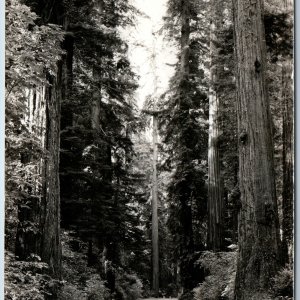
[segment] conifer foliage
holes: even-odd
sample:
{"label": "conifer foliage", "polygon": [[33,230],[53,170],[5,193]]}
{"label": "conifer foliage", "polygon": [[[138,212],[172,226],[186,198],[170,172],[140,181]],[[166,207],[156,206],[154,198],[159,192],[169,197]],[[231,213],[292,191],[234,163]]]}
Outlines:
{"label": "conifer foliage", "polygon": [[203,230],[201,233],[201,228],[205,222],[206,210],[206,192],[205,181],[207,149],[207,89],[200,86],[203,81],[203,70],[199,67],[200,59],[201,40],[197,35],[191,38],[191,34],[197,25],[197,10],[193,1],[168,1],[169,9],[167,29],[176,35],[179,49],[179,56],[175,74],[170,83],[170,89],[166,94],[162,106],[164,112],[161,119],[161,133],[164,137],[164,144],[165,150],[168,155],[164,165],[172,174],[168,189],[168,201],[170,201],[170,213],[169,222],[174,241],[174,246],[176,250],[174,259],[179,262],[180,273],[183,289],[190,290],[198,284],[193,277],[194,269],[193,265],[195,251],[204,250]]}

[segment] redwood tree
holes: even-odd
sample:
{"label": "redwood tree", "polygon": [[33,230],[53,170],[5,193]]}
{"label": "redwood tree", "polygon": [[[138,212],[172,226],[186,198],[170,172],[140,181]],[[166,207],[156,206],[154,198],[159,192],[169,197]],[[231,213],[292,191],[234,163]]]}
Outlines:
{"label": "redwood tree", "polygon": [[239,181],[241,196],[241,205],[239,213],[239,247],[235,294],[235,299],[241,300],[246,299],[262,299],[262,294],[269,286],[270,280],[278,269],[279,263],[279,226],[275,187],[271,119],[265,78],[266,58],[266,49],[264,37],[263,10],[262,0],[253,1],[243,0],[236,0],[234,4],[234,23],[235,35],[237,98],[238,114],[239,152]]}
{"label": "redwood tree", "polygon": [[[7,78],[8,88],[7,101],[14,101],[21,97],[23,103],[17,102],[17,108],[14,112],[17,122],[11,128],[7,142],[7,151],[13,146],[10,140],[12,136],[22,137],[22,147],[16,149],[14,156],[7,152],[8,157],[12,158],[21,168],[21,178],[25,180],[23,185],[16,181],[10,186],[14,189],[21,192],[15,204],[18,206],[18,223],[14,251],[20,260],[31,259],[35,255],[39,255],[42,261],[47,263],[50,267],[49,273],[55,277],[60,277],[61,256],[60,233],[60,206],[58,173],[59,155],[59,140],[60,102],[63,95],[63,64],[64,58],[60,59],[62,52],[60,46],[64,36],[58,25],[62,25],[63,19],[57,16],[63,9],[62,5],[57,1],[50,7],[45,3],[32,3],[32,1],[25,1],[26,6],[18,1],[12,1],[8,3],[7,28],[15,40],[10,37],[8,41],[7,55],[11,59],[7,66]],[[10,170],[13,164],[7,170],[8,177],[16,178]],[[20,47],[14,47],[20,43]]]}

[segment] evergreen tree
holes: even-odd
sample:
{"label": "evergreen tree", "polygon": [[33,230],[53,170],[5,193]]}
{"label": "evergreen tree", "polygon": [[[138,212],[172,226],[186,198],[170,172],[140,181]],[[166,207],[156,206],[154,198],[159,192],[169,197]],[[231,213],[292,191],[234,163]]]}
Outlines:
{"label": "evergreen tree", "polygon": [[[197,27],[197,8],[192,1],[169,1],[168,22],[167,26],[178,34],[179,52],[179,62],[176,68],[176,72],[170,83],[170,91],[165,95],[166,99],[161,106],[164,110],[160,123],[163,140],[168,157],[165,162],[165,166],[172,172],[172,178],[169,183],[168,196],[170,203],[170,210],[169,223],[175,249],[175,258],[179,263],[181,285],[186,293],[196,286],[195,277],[196,271],[194,266],[195,252],[204,249],[205,245],[203,233],[200,228],[204,226],[204,218],[206,214],[206,191],[204,177],[206,172],[207,140],[206,122],[207,116],[207,99],[205,86],[201,87],[203,72],[199,67],[199,60],[201,45],[199,37],[191,38],[191,32]],[[178,20],[178,23],[172,23],[172,20]]]}
{"label": "evergreen tree", "polygon": [[262,16],[263,10],[261,1],[256,2],[249,6],[245,1],[237,1],[234,10],[235,42],[238,69],[236,70],[237,86],[239,144],[239,171],[241,198],[241,207],[239,213],[239,249],[235,293],[235,299],[248,299],[252,297],[265,297],[261,294],[269,288],[270,278],[275,275],[279,264],[279,248],[280,244],[278,215],[276,199],[271,121],[265,76],[266,64],[266,47],[264,41],[264,27]]}
{"label": "evergreen tree", "polygon": [[6,127],[9,131],[7,143],[7,155],[12,158],[11,154],[19,169],[9,170],[13,165],[9,158],[8,178],[12,176],[14,180],[9,183],[8,191],[12,188],[15,192],[20,191],[17,202],[18,208],[18,225],[15,243],[15,252],[19,259],[25,259],[33,255],[39,255],[43,261],[49,264],[51,274],[60,277],[59,206],[59,195],[58,170],[59,132],[58,128],[59,120],[59,108],[61,96],[61,64],[57,63],[62,53],[60,45],[63,39],[62,33],[58,26],[51,24],[41,23],[36,14],[28,7],[16,1],[8,1],[7,31],[11,33],[7,46],[7,100],[17,105],[11,110],[9,103],[5,106],[13,113],[7,112],[7,117],[18,122],[6,121],[13,126]]}
{"label": "evergreen tree", "polygon": [[[127,58],[127,45],[121,38],[116,27],[130,21],[124,17],[126,11],[130,10],[130,6],[123,3],[119,5],[111,1],[107,1],[96,7],[89,9],[90,16],[81,21],[79,16],[78,24],[70,27],[74,43],[71,91],[68,98],[64,101],[62,111],[62,135],[61,146],[62,150],[60,170],[62,186],[62,219],[64,228],[75,229],[82,239],[89,242],[88,257],[88,265],[94,265],[100,261],[102,275],[107,277],[109,287],[113,292],[115,288],[115,269],[119,266],[126,267],[125,257],[142,240],[142,231],[138,228],[139,222],[139,216],[135,203],[140,197],[138,191],[139,187],[138,176],[132,168],[132,160],[134,156],[132,140],[132,135],[139,127],[138,115],[132,97],[136,87],[134,74],[130,68],[130,64]],[[104,264],[106,260],[112,262],[109,272],[105,270]],[[86,6],[76,7],[76,11],[82,10],[86,12]],[[101,257],[94,251],[101,251]],[[99,14],[93,17],[94,10]],[[96,24],[101,19],[101,25]]]}

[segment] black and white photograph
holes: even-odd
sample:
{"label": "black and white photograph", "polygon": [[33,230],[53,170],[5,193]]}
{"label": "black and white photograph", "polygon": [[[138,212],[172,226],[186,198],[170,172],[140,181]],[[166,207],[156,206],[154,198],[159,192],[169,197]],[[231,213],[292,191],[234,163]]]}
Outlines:
{"label": "black and white photograph", "polygon": [[3,166],[5,197],[3,216],[4,230],[4,285],[3,300],[295,300],[295,213],[294,164],[295,160],[294,7],[294,0],[5,0],[5,47],[5,85],[3,93],[5,100],[5,161]]}

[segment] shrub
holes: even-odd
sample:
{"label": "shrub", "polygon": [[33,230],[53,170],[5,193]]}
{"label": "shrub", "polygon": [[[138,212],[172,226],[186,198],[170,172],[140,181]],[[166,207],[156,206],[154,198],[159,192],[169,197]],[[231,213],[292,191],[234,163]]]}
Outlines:
{"label": "shrub", "polygon": [[5,252],[5,299],[10,300],[44,300],[46,295],[52,295],[57,289],[60,283],[59,281],[53,279],[49,276],[45,274],[48,269],[48,265],[44,263],[40,262],[39,256],[34,255],[33,258],[38,261],[20,261],[16,260],[14,254],[10,252]]}
{"label": "shrub", "polygon": [[[99,274],[98,270],[87,266],[87,255],[82,252],[87,252],[87,244],[72,236],[72,232],[64,231],[61,236],[62,238],[62,269],[64,284],[59,295],[59,300],[68,300],[72,299],[77,300],[104,300],[108,298],[109,294],[107,289],[104,284],[104,283]],[[78,251],[74,251],[72,245],[76,243],[80,245]]]}
{"label": "shrub", "polygon": [[107,288],[105,287],[104,283],[98,274],[92,274],[88,280],[87,279],[86,285],[85,292],[86,290],[88,296],[87,299],[90,300],[104,300],[108,298],[109,296],[109,292]]}
{"label": "shrub", "polygon": [[124,271],[119,269],[118,272],[116,280],[116,292],[119,297],[124,300],[135,300],[141,298],[142,298],[143,289],[143,285],[140,279],[134,274],[128,274],[128,273]]}
{"label": "shrub", "polygon": [[236,252],[218,252],[216,253],[208,251],[204,251],[201,256],[197,262],[198,263],[209,272],[209,275],[205,277],[205,282],[200,283],[198,287],[194,289],[194,300],[200,300],[233,299],[234,293],[234,285],[236,270]]}
{"label": "shrub", "polygon": [[282,269],[281,269],[278,273],[273,279],[273,284],[272,289],[275,297],[278,297],[278,299],[292,299],[293,297],[293,270],[291,265],[287,265]]}
{"label": "shrub", "polygon": [[65,283],[62,288],[59,295],[59,300],[79,299],[86,299],[86,295],[83,290],[78,289],[78,287],[70,283]]}
{"label": "shrub", "polygon": [[[109,261],[109,269],[113,274],[115,279],[114,292],[107,287],[109,287],[108,270],[100,276],[99,265],[98,269],[87,266],[87,243],[84,242],[72,236],[72,232],[66,231],[62,233],[62,258],[64,285],[61,290],[59,297],[59,300],[67,300],[71,299],[80,300],[103,300],[110,299],[131,300],[135,300],[142,297],[143,285],[141,281],[136,274],[132,274],[122,268],[114,266]],[[106,283],[101,277],[102,276],[107,279]],[[72,247],[76,243],[76,248]]]}

